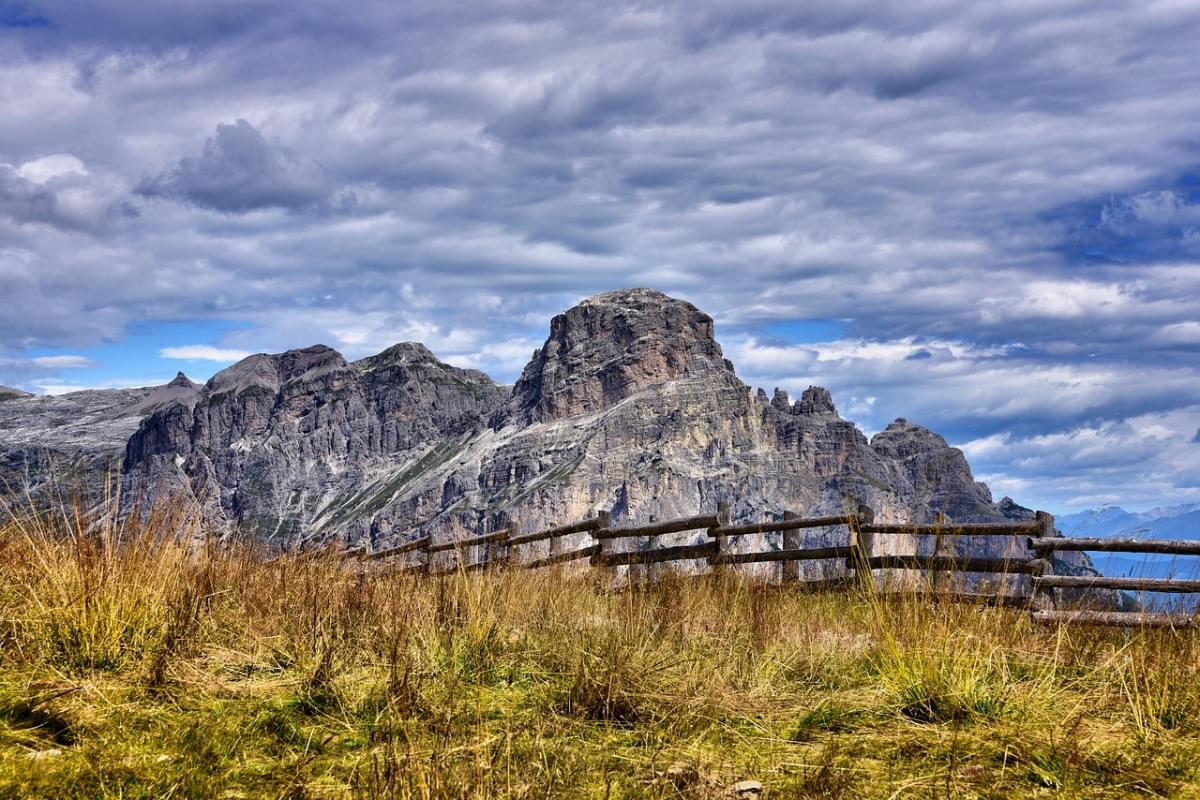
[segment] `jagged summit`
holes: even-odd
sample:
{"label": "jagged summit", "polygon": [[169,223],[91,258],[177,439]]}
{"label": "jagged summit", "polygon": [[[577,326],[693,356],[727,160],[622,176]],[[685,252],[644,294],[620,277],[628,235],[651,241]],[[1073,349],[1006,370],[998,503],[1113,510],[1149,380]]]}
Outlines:
{"label": "jagged summit", "polygon": [[733,369],[714,338],[713,319],[691,304],[648,288],[634,288],[595,295],[552,319],[546,343],[536,351],[514,387],[512,400],[494,422],[497,427],[510,423],[530,424],[586,414],[604,409],[648,387],[679,378],[711,373],[733,376]]}
{"label": "jagged summit", "polygon": [[932,443],[944,448],[948,446],[944,438],[925,427],[911,422],[902,416],[892,422],[883,430],[871,438],[871,447],[892,457],[903,458],[910,454],[927,448],[928,444]]}
{"label": "jagged summit", "polygon": [[393,345],[373,356],[362,359],[363,363],[373,365],[385,363],[399,364],[404,363],[418,363],[443,364],[426,345],[418,342],[402,342]]}
{"label": "jagged summit", "polygon": [[831,393],[825,388],[813,386],[809,386],[802,395],[801,399],[797,402],[796,413],[804,415],[828,415],[837,416],[838,413],[832,399]]}
{"label": "jagged summit", "polygon": [[800,399],[793,403],[786,391],[780,388],[775,388],[773,396],[769,399],[764,389],[760,388],[756,390],[756,399],[760,404],[767,405],[781,413],[801,416],[818,417],[824,416],[840,419],[830,393],[827,389],[810,385],[803,393]]}
{"label": "jagged summit", "polygon": [[175,388],[199,388],[200,385],[190,380],[184,372],[178,371],[176,376],[165,386]]}

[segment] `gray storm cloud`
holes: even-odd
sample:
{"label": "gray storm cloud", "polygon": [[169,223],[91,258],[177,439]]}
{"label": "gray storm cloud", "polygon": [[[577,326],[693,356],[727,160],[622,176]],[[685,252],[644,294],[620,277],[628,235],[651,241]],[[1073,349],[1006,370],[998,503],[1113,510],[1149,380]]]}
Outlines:
{"label": "gray storm cloud", "polygon": [[[975,450],[989,474],[1017,488],[1022,473],[1055,469],[1056,496],[1102,494],[1117,481],[1097,463],[1073,458],[1094,433],[1117,447],[1162,426],[1177,469],[1142,471],[1174,498],[1200,499],[1189,443],[1200,420],[1200,92],[1200,8],[1169,2],[837,3],[823,8],[788,2],[704,3],[201,3],[176,4],[29,2],[19,27],[0,28],[0,275],[12,301],[0,306],[0,355],[20,361],[30,347],[76,347],[120,337],[134,319],[227,319],[254,323],[215,345],[237,350],[276,349],[322,341],[357,356],[404,338],[422,338],[442,355],[510,379],[551,315],[585,295],[619,286],[651,284],[712,312],[746,379],[769,387],[828,383],[867,428],[882,428],[890,414],[917,417],[959,443],[1054,441],[1064,456],[1020,463],[1016,447]],[[772,324],[806,318],[841,321],[842,343],[797,344],[774,338]],[[25,166],[52,156],[79,169],[49,175]]]}
{"label": "gray storm cloud", "polygon": [[166,197],[191,203],[202,208],[235,213],[267,208],[301,209],[312,206],[325,198],[328,190],[322,186],[316,168],[302,163],[279,148],[271,146],[254,127],[243,118],[233,124],[218,124],[215,136],[207,140],[200,156],[183,158],[170,170],[140,184],[136,192],[147,197]]}

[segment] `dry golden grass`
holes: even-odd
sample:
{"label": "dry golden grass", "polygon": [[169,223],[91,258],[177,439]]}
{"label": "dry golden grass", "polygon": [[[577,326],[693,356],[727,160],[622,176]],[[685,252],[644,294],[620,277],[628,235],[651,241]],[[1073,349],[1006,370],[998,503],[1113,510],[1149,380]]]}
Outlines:
{"label": "dry golden grass", "polygon": [[1022,612],[873,595],[868,592],[811,594],[723,575],[668,578],[652,585],[612,591],[601,575],[550,570],[424,578],[360,571],[332,557],[262,559],[249,549],[218,548],[185,512],[163,508],[132,522],[64,506],[11,519],[0,526],[0,797],[392,797],[396,798],[725,797],[738,779],[759,779],[770,797],[1200,797],[1200,640],[1195,633],[1035,627]]}

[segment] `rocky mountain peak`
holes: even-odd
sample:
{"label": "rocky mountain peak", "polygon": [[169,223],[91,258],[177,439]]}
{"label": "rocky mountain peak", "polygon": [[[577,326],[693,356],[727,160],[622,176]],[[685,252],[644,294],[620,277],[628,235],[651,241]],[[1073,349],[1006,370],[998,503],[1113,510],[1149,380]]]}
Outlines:
{"label": "rocky mountain peak", "polygon": [[794,408],[795,413],[815,416],[828,415],[837,416],[837,411],[832,399],[831,393],[825,388],[810,385],[804,392]]}
{"label": "rocky mountain peak", "polygon": [[213,376],[206,387],[210,396],[230,392],[238,393],[253,386],[275,392],[290,381],[313,378],[334,370],[347,368],[348,364],[338,352],[324,345],[315,345],[306,348],[296,349],[277,354],[258,354],[247,357]]}
{"label": "rocky mountain peak", "polygon": [[176,376],[165,386],[171,388],[175,388],[198,389],[200,385],[195,383],[188,378],[184,372],[178,371]]}
{"label": "rocky mountain peak", "polygon": [[713,319],[691,304],[651,289],[635,288],[596,295],[552,319],[546,343],[536,352],[514,387],[511,402],[496,418],[497,427],[512,421],[527,424],[586,414],[604,409],[648,387],[680,378],[715,372],[732,377],[734,371],[714,337]]}
{"label": "rocky mountain peak", "polygon": [[437,364],[441,363],[433,353],[423,344],[416,342],[400,342],[373,356],[363,359],[363,363],[373,366],[386,363],[392,365],[427,363]]}
{"label": "rocky mountain peak", "polygon": [[27,392],[3,385],[0,385],[0,401],[29,397],[34,396]]}
{"label": "rocky mountain peak", "polygon": [[958,521],[969,521],[983,508],[989,508],[995,513],[990,492],[986,485],[975,481],[962,451],[949,445],[943,437],[904,418],[898,418],[870,439],[870,447],[879,456],[890,461],[905,474],[917,491],[916,496],[922,506],[942,510]]}
{"label": "rocky mountain peak", "polygon": [[948,444],[943,437],[922,426],[915,424],[904,418],[897,418],[881,432],[871,438],[871,447],[882,455],[893,458],[903,458],[932,449],[948,448]]}

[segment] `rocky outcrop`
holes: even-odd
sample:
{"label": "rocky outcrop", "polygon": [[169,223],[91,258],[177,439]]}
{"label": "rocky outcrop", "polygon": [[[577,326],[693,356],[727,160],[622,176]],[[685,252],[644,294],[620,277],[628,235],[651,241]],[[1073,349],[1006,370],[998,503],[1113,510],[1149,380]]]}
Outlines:
{"label": "rocky outcrop", "polygon": [[995,518],[999,510],[992,504],[991,492],[985,484],[974,481],[968,464],[961,450],[950,447],[940,435],[900,417],[871,439],[870,448],[897,470],[914,492],[912,501],[918,505],[937,509],[960,522],[980,521]]}
{"label": "rocky outcrop", "polygon": [[514,387],[513,395],[493,424],[498,428],[507,423],[532,424],[588,414],[611,405],[646,388],[679,378],[719,371],[734,372],[731,364],[723,359],[721,349],[714,338],[713,319],[686,302],[674,300],[652,289],[634,289],[597,295],[552,319],[548,340],[534,355]]}
{"label": "rocky outcrop", "polygon": [[200,391],[193,408],[172,407],[150,417],[130,439],[124,463],[131,491],[136,495],[184,494],[201,502],[213,524],[228,531],[240,529],[284,545],[342,535],[354,538],[368,520],[403,494],[409,472],[451,442],[475,434],[509,394],[480,372],[455,368],[439,361],[422,344],[408,343],[395,346],[375,356],[351,363],[329,347],[317,346],[273,355],[255,354],[215,375]]}
{"label": "rocky outcrop", "polygon": [[34,395],[30,393],[4,385],[0,385],[0,402],[10,400],[30,397]]}
{"label": "rocky outcrop", "polygon": [[58,396],[35,396],[24,394],[0,405],[0,493],[23,497],[27,490],[35,496],[54,481],[62,492],[87,494],[101,488],[109,477],[118,474],[128,440],[145,417],[172,406],[190,407],[200,388],[180,372],[173,381],[161,386],[129,389],[80,391]]}

